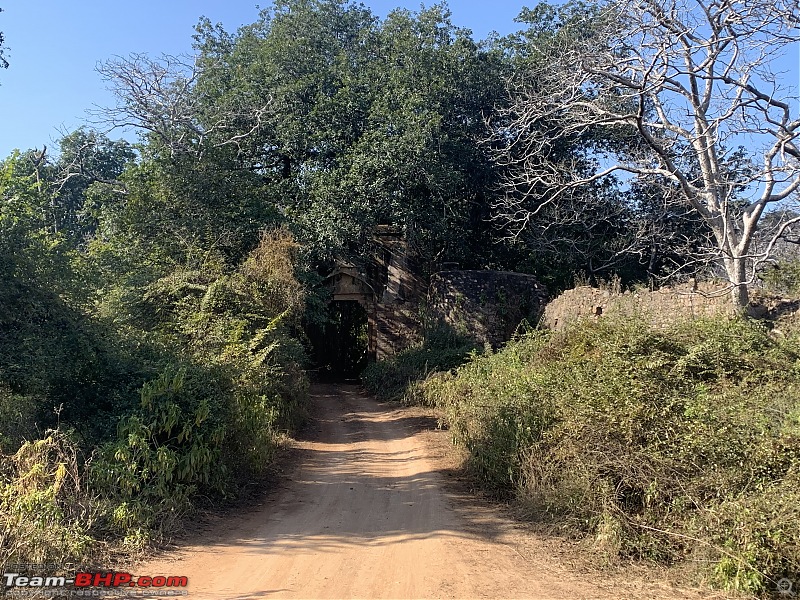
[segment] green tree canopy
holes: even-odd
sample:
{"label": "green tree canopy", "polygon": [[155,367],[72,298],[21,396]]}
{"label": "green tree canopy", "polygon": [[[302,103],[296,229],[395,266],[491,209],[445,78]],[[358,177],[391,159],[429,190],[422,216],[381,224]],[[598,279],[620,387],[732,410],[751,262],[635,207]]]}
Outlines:
{"label": "green tree canopy", "polygon": [[259,21],[231,35],[205,21],[199,25],[197,37],[200,71],[196,91],[203,99],[205,115],[231,114],[250,115],[236,122],[237,129],[222,131],[210,143],[235,147],[239,167],[260,175],[274,191],[278,210],[299,230],[302,239],[321,258],[349,252],[357,255],[377,223],[399,226],[422,255],[476,264],[488,260],[480,231],[487,231],[487,193],[492,175],[485,151],[480,145],[484,120],[500,95],[500,54],[474,42],[469,31],[453,26],[448,10],[441,4],[417,13],[394,11],[382,23],[364,7],[335,1],[281,1],[261,13]]}

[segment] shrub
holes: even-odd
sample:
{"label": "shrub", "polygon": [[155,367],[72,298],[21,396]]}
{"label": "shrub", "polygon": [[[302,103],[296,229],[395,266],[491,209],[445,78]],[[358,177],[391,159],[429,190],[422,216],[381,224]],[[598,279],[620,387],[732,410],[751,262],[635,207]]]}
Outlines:
{"label": "shrub", "polygon": [[160,529],[164,523],[182,515],[190,506],[190,501],[198,489],[224,492],[226,480],[224,463],[221,459],[221,445],[225,431],[225,416],[214,403],[208,392],[198,395],[186,385],[186,370],[174,372],[168,370],[142,387],[141,394],[142,411],[120,420],[118,438],[102,446],[91,466],[92,483],[107,505],[111,531],[130,538],[131,531]]}
{"label": "shrub", "polygon": [[772,580],[800,574],[800,506],[797,502],[797,474],[800,467],[800,348],[795,341],[776,342],[760,324],[740,320],[699,321],[659,332],[642,323],[603,321],[582,324],[560,333],[535,332],[494,354],[476,356],[454,374],[436,375],[421,385],[427,401],[443,408],[456,441],[469,449],[473,471],[488,488],[524,502],[532,516],[593,537],[609,553],[672,562],[691,554],[713,565],[708,575],[721,586],[755,592],[768,589]]}
{"label": "shrub", "polygon": [[424,402],[426,397],[416,394],[416,383],[422,381],[430,374],[441,371],[449,371],[464,363],[476,348],[475,343],[467,337],[458,334],[447,328],[442,327],[427,332],[424,342],[418,346],[410,348],[386,359],[372,363],[362,373],[362,382],[367,389],[379,398],[387,400],[402,400],[406,402]]}
{"label": "shrub", "polygon": [[[226,268],[217,264],[198,270],[178,269],[151,279],[120,277],[90,315],[69,307],[62,298],[26,283],[31,293],[12,287],[5,287],[6,309],[0,316],[0,332],[13,332],[0,342],[0,415],[0,450],[17,453],[0,457],[0,561],[34,562],[68,560],[79,563],[110,544],[128,551],[142,548],[150,539],[169,532],[199,501],[220,500],[236,495],[242,483],[265,473],[281,440],[281,432],[296,427],[304,417],[307,382],[302,368],[303,350],[295,337],[303,307],[303,290],[293,275],[294,243],[285,231],[265,233],[259,246],[238,266]],[[62,425],[42,440],[31,441],[40,423]],[[55,416],[41,414],[67,392],[71,395]]]}
{"label": "shrub", "polygon": [[779,260],[763,272],[759,276],[765,289],[769,292],[783,294],[787,294],[793,297],[797,297],[800,292],[800,260],[795,259],[791,260]]}
{"label": "shrub", "polygon": [[60,431],[49,431],[43,439],[24,443],[14,454],[0,457],[0,570],[11,560],[18,562],[47,563],[73,562],[90,558],[98,546],[90,531],[98,515],[83,466],[84,462],[76,443]]}

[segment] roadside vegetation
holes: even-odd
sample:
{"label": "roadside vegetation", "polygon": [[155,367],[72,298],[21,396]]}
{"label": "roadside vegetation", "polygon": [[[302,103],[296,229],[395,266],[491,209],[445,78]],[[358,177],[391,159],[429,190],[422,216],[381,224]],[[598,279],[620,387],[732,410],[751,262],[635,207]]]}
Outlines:
{"label": "roadside vegetation", "polygon": [[4,285],[2,330],[3,344],[0,359],[6,377],[0,397],[0,443],[4,452],[0,496],[0,565],[11,558],[16,562],[76,562],[103,555],[109,547],[132,553],[171,528],[199,503],[235,497],[239,485],[263,474],[284,433],[293,429],[303,417],[306,388],[302,348],[290,333],[303,309],[302,293],[292,271],[293,243],[285,232],[269,232],[238,268],[177,271],[135,287],[113,283],[89,314],[71,308],[61,298],[38,289],[35,282]]}
{"label": "roadside vegetation", "polygon": [[604,320],[580,323],[562,332],[535,331],[512,342],[498,352],[478,355],[455,371],[433,374],[419,386],[413,398],[442,410],[455,442],[469,450],[469,468],[489,491],[520,503],[532,520],[543,521],[564,534],[590,538],[608,556],[644,559],[664,564],[694,561],[703,577],[716,586],[755,593],[775,591],[775,582],[784,577],[795,579],[800,571],[800,338],[796,333],[778,342],[763,324],[742,320],[697,321],[656,331],[643,322]]}
{"label": "roadside vegetation", "polygon": [[361,375],[361,380],[366,389],[381,400],[395,400],[411,403],[418,386],[430,374],[454,369],[467,361],[472,353],[478,351],[478,345],[465,333],[459,333],[446,326],[433,326],[425,335],[422,343],[388,358],[369,364]]}

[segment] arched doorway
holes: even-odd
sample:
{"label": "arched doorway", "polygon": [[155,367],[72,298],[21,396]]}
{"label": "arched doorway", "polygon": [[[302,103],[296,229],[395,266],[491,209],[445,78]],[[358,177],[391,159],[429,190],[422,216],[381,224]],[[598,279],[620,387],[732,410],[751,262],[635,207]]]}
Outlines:
{"label": "arched doorway", "polygon": [[318,378],[325,381],[343,380],[357,378],[370,360],[369,343],[369,318],[366,310],[359,302],[348,300],[334,300],[329,305],[328,322],[321,326],[312,327],[308,334],[312,344],[314,361]]}
{"label": "arched doorway", "polygon": [[356,378],[371,359],[375,357],[376,338],[375,333],[375,295],[372,287],[354,265],[347,263],[340,263],[326,279],[326,285],[330,288],[332,300],[328,307],[328,321],[323,325],[319,325],[309,328],[308,334],[312,344],[314,361],[319,379],[336,380]]}

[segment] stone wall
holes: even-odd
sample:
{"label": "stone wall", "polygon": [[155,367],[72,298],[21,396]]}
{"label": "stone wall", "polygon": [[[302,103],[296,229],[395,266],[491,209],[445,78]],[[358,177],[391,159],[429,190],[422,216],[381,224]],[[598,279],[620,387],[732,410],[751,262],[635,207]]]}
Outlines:
{"label": "stone wall", "polygon": [[375,357],[380,360],[400,352],[422,341],[423,337],[423,328],[418,315],[418,306],[413,304],[377,304],[375,318]]}
{"label": "stone wall", "polygon": [[377,226],[371,251],[351,262],[343,259],[338,260],[335,270],[325,279],[334,301],[357,301],[366,309],[368,320],[368,351],[371,358],[383,359],[419,342],[422,338],[422,324],[419,318],[419,306],[426,294],[428,284],[418,275],[419,265],[409,253],[405,239],[393,227]]}
{"label": "stone wall", "polygon": [[547,297],[546,289],[531,275],[510,272],[457,270],[440,272],[432,275],[428,295],[428,314],[432,321],[444,323],[461,332],[468,334],[480,343],[490,343],[494,348],[511,338],[519,325],[525,319],[534,326],[539,322]]}
{"label": "stone wall", "polygon": [[699,284],[689,283],[683,285],[651,291],[646,290],[620,293],[586,286],[582,286],[565,291],[546,306],[542,324],[550,329],[560,329],[570,323],[583,318],[601,318],[605,316],[638,316],[658,326],[664,327],[679,321],[701,317],[735,313],[728,289],[723,284],[703,283]]}

